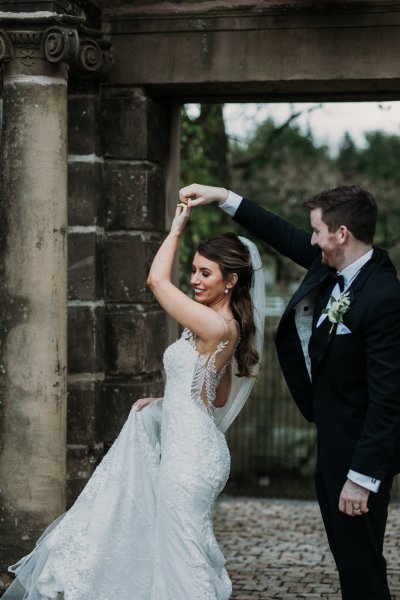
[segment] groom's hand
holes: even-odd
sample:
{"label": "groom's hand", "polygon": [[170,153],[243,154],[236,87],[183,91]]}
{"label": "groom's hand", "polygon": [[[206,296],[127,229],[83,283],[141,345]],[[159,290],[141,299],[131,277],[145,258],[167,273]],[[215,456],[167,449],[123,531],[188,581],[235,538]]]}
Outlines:
{"label": "groom's hand", "polygon": [[349,516],[361,516],[369,511],[367,504],[370,492],[369,490],[359,485],[348,479],[347,479],[342,489],[339,500],[339,510]]}
{"label": "groom's hand", "polygon": [[227,189],[218,187],[202,185],[194,183],[181,189],[179,193],[180,201],[191,207],[202,205],[210,204],[214,202],[221,204],[225,202],[229,193]]}

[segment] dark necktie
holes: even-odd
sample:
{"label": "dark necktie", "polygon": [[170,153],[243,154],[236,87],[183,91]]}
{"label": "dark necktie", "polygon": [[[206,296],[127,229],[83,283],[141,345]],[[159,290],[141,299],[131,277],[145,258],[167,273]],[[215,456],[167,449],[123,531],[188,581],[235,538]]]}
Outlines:
{"label": "dark necktie", "polygon": [[336,284],[340,285],[339,286],[340,292],[343,293],[344,289],[344,279],[343,275],[337,274],[336,275],[333,279],[332,292]]}

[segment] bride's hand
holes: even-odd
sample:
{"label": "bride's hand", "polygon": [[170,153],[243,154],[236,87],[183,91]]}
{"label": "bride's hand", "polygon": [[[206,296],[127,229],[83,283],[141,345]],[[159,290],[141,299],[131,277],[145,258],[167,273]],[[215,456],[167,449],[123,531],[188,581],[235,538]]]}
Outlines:
{"label": "bride's hand", "polygon": [[133,408],[137,411],[139,411],[143,409],[146,406],[155,400],[156,400],[156,398],[150,397],[146,398],[139,399],[133,404]]}
{"label": "bride's hand", "polygon": [[191,210],[186,204],[180,203],[177,206],[175,216],[172,222],[171,227],[171,231],[179,235],[183,232],[190,214]]}

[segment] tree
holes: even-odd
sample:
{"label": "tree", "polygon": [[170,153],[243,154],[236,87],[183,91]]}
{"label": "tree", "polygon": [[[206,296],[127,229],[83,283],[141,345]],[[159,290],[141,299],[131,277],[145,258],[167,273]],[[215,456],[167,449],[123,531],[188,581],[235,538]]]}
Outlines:
{"label": "tree", "polygon": [[[201,104],[198,117],[190,118],[185,107],[182,107],[181,116],[181,186],[196,182],[200,182],[207,185],[230,187],[230,172],[228,159],[229,147],[223,116],[223,104]],[[200,210],[196,210],[186,227],[180,248],[180,255],[182,278],[181,285],[188,290],[188,275],[191,270],[191,266],[194,250],[202,239],[206,238],[217,232],[231,230],[230,219],[221,211],[217,210],[213,207],[205,207]]]}
{"label": "tree", "polygon": [[[205,184],[229,187],[285,218],[298,227],[310,230],[309,214],[303,207],[303,202],[322,190],[348,184],[357,184],[371,191],[377,200],[379,209],[376,243],[391,251],[394,262],[400,266],[400,208],[398,199],[400,190],[400,171],[397,166],[400,149],[400,137],[378,131],[366,133],[366,147],[357,147],[350,135],[345,133],[336,158],[330,155],[327,147],[316,144],[311,131],[303,132],[295,122],[300,113],[294,113],[281,125],[277,125],[270,119],[260,124],[245,143],[229,142],[224,123],[221,104],[201,105],[198,117],[191,119],[183,106],[182,112],[181,161],[181,185],[197,181]],[[194,249],[201,240],[218,231],[233,230],[230,218],[213,207],[204,207],[194,213],[187,226],[181,250],[182,273],[189,274]],[[271,249],[264,249],[264,262],[274,273],[276,292],[290,294],[291,287],[296,286],[303,273],[302,269]],[[249,231],[238,231],[251,238]],[[254,239],[260,248],[260,241]]]}
{"label": "tree", "polygon": [[400,153],[400,137],[396,135],[390,135],[380,131],[366,133],[366,147],[357,149],[349,134],[345,137],[339,151],[338,164],[348,183],[355,183],[369,190],[375,196],[378,206],[378,219],[375,243],[390,251],[391,256],[395,263],[400,266],[400,208],[399,204],[400,186],[400,172],[398,168],[398,157]]}
{"label": "tree", "polygon": [[[310,131],[304,134],[290,117],[285,124],[278,126],[270,119],[261,124],[245,146],[235,145],[232,150],[232,174],[233,188],[254,200],[267,209],[277,213],[298,227],[310,230],[309,213],[303,207],[303,202],[319,191],[334,186],[337,182],[339,173],[334,161],[330,156],[326,147],[316,145]],[[270,248],[264,252],[265,264],[274,270],[277,289],[280,293],[289,293],[289,288],[302,277],[303,270]]]}

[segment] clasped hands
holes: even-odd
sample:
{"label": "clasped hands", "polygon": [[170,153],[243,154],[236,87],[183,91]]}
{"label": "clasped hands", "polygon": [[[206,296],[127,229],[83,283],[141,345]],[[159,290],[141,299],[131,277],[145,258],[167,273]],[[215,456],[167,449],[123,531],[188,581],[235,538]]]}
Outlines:
{"label": "clasped hands", "polygon": [[201,205],[210,204],[214,202],[221,204],[227,199],[229,193],[227,189],[219,187],[203,185],[194,183],[184,187],[179,191],[180,202],[187,205],[190,208]]}
{"label": "clasped hands", "polygon": [[182,188],[179,193],[180,203],[177,204],[175,215],[171,225],[171,231],[178,235],[182,233],[184,229],[192,208],[196,206],[208,204],[214,202],[223,203],[226,199],[228,195],[228,190],[218,187],[195,184],[190,185]]}

